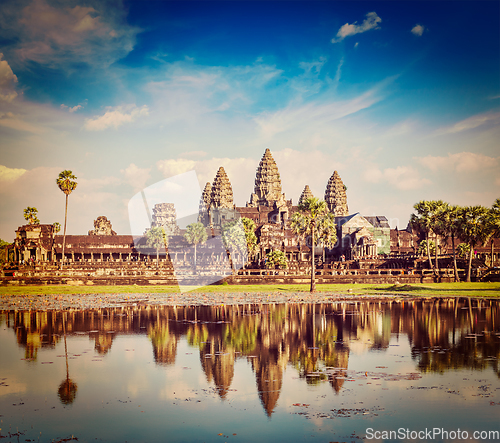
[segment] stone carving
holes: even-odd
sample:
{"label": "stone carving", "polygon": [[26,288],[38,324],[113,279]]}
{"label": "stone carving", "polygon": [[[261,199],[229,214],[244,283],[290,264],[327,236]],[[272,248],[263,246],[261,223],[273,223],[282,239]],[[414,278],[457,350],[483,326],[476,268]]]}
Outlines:
{"label": "stone carving", "polygon": [[211,192],[210,206],[216,208],[226,208],[231,209],[234,207],[233,200],[233,193],[231,185],[227,175],[222,165],[219,169],[212,185]]}
{"label": "stone carving", "polygon": [[152,222],[151,227],[163,227],[167,235],[180,235],[180,230],[178,226],[177,227],[176,212],[175,207],[173,203],[161,203],[155,205],[153,209]]}
{"label": "stone carving", "polygon": [[270,150],[267,148],[259,164],[256,175],[254,192],[251,196],[250,201],[247,205],[247,207],[254,207],[263,206],[274,207],[272,206],[280,207],[286,204],[285,200],[285,196],[282,191],[280,176],[277,166],[273,158]]}
{"label": "stone carving", "polygon": [[308,185],[306,185],[299,199],[298,204],[300,205],[302,201],[306,200],[306,199],[314,197]]}
{"label": "stone carving", "polygon": [[112,226],[110,221],[108,220],[106,216],[99,216],[94,222],[94,230],[92,230],[88,231],[88,235],[117,235],[115,231],[112,230]]}
{"label": "stone carving", "polygon": [[336,216],[348,216],[348,208],[347,201],[346,188],[341,179],[337,171],[334,171],[328,182],[325,193],[325,200],[331,213]]}

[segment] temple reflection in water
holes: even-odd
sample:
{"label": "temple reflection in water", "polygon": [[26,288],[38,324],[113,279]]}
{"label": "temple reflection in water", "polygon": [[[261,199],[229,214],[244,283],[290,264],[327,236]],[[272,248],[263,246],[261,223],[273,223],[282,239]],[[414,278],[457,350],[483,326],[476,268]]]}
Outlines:
{"label": "temple reflection in water", "polygon": [[[325,304],[271,304],[198,307],[152,306],[138,306],[78,311],[1,311],[0,322],[15,330],[18,344],[24,348],[27,364],[38,359],[40,349],[53,348],[67,336],[88,336],[98,354],[105,357],[118,336],[129,334],[147,335],[152,346],[152,353],[155,364],[168,366],[175,363],[179,340],[184,337],[191,347],[199,350],[200,365],[208,382],[213,385],[221,399],[225,399],[235,376],[235,362],[239,359],[246,359],[250,362],[260,400],[267,415],[271,417],[280,396],[285,368],[292,366],[306,383],[313,384],[327,380],[336,394],[342,390],[349,367],[349,353],[387,350],[392,336],[407,337],[416,367],[421,372],[441,372],[460,368],[483,369],[490,368],[500,377],[498,363],[500,355],[500,305],[496,300],[440,299],[340,302]],[[67,391],[65,402],[73,401],[76,392],[66,363],[67,377],[61,391]]]}

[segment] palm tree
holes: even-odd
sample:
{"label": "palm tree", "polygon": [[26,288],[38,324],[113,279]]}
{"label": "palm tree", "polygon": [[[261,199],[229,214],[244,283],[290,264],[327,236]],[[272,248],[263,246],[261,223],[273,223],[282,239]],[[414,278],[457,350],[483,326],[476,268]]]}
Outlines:
{"label": "palm tree", "polygon": [[438,233],[443,238],[445,245],[450,237],[451,237],[453,254],[454,274],[456,283],[460,281],[458,273],[456,257],[455,238],[457,237],[459,228],[459,214],[460,208],[455,205],[450,205],[446,204],[438,214],[436,228]]}
{"label": "palm tree", "polygon": [[432,221],[430,216],[431,210],[427,201],[421,201],[413,206],[417,214],[411,214],[410,220],[410,224],[412,227],[414,229],[425,234],[425,239],[427,247],[427,253],[429,265],[430,269],[433,269],[433,266],[430,254],[429,241],[429,232],[431,229],[431,225]]}
{"label": "palm tree", "polygon": [[33,207],[27,207],[24,211],[24,216],[25,220],[27,220],[30,225],[35,224],[39,224],[39,220],[37,216],[38,211],[37,208]]}
{"label": "palm tree", "polygon": [[64,340],[66,363],[66,378],[59,386],[58,391],[58,395],[61,402],[66,405],[73,403],[75,399],[77,390],[77,384],[70,379],[69,375],[68,356],[66,334],[66,310],[63,313],[63,328]]}
{"label": "palm tree", "polygon": [[184,237],[188,243],[194,245],[194,269],[196,272],[197,260],[197,244],[203,243],[207,240],[208,236],[205,226],[201,223],[192,223],[188,225]]}
{"label": "palm tree", "polygon": [[73,175],[72,171],[68,170],[65,170],[61,172],[56,180],[56,182],[60,190],[64,193],[66,197],[65,210],[65,216],[63,236],[62,257],[60,268],[62,269],[65,257],[65,242],[67,222],[67,218],[68,198],[71,193],[77,186],[77,182],[75,181],[77,177]]}
{"label": "palm tree", "polygon": [[500,237],[500,197],[494,203],[489,211],[487,218],[487,226],[489,237],[491,240],[491,258],[490,267],[493,267],[494,261],[494,239]]}
{"label": "palm tree", "polygon": [[328,208],[326,202],[315,197],[311,197],[301,201],[298,207],[298,211],[291,217],[291,227],[294,233],[304,238],[308,236],[311,240],[311,276],[310,293],[315,292],[316,288],[315,271],[315,246],[321,242],[326,246],[333,245],[336,241],[336,228],[334,215],[328,212]]}
{"label": "palm tree", "polygon": [[[445,204],[442,200],[436,201],[421,201],[415,204],[414,207],[416,214],[412,214],[410,218],[410,223],[412,227],[425,234],[425,238],[427,245],[427,253],[430,269],[435,269],[432,263],[429,246],[429,234],[435,230],[438,222],[437,221],[440,208],[443,208]],[[436,268],[437,266],[437,246],[436,248]]]}
{"label": "palm tree", "polygon": [[459,233],[460,238],[470,246],[466,281],[471,282],[471,275],[472,259],[474,248],[477,244],[483,243],[488,239],[487,221],[488,209],[482,206],[468,206],[461,209],[459,213],[460,222]]}
{"label": "palm tree", "polygon": [[441,236],[441,225],[440,218],[442,213],[446,211],[449,205],[441,200],[435,201],[429,201],[432,210],[431,219],[432,226],[432,230],[435,235],[435,260],[436,276],[440,275],[439,274],[438,249],[438,236]]}
{"label": "palm tree", "polygon": [[167,250],[167,240],[165,232],[162,226],[152,228],[147,231],[146,236],[147,245],[156,249],[156,257],[157,269],[159,266],[159,250],[163,245]]}

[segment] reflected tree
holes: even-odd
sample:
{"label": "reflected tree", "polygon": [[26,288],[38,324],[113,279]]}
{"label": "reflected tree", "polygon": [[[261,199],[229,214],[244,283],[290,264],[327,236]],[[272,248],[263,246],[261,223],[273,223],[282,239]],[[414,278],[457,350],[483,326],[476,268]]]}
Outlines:
{"label": "reflected tree", "polygon": [[59,385],[58,392],[58,396],[62,404],[67,405],[73,403],[76,397],[77,389],[77,384],[71,380],[69,376],[68,353],[67,349],[66,328],[66,312],[63,312],[63,330],[65,351],[66,369],[66,379]]}

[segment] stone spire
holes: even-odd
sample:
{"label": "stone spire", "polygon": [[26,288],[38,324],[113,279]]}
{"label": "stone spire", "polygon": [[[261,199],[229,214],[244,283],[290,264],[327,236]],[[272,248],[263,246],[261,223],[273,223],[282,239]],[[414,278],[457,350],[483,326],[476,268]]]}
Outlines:
{"label": "stone spire", "polygon": [[201,200],[200,205],[203,204],[205,205],[205,209],[207,209],[210,207],[211,199],[211,193],[212,189],[211,184],[207,182],[203,191]]}
{"label": "stone spire", "polygon": [[285,203],[285,197],[282,193],[281,181],[277,166],[273,158],[270,150],[267,148],[259,164],[256,175],[254,192],[251,196],[250,201],[246,206],[251,207],[266,206],[271,207],[277,202],[279,207],[280,206]]}
{"label": "stone spire", "polygon": [[336,216],[347,216],[348,212],[346,188],[341,179],[337,171],[334,171],[328,182],[325,193],[325,200],[331,213]]}
{"label": "stone spire", "polygon": [[299,199],[298,204],[300,205],[303,200],[314,197],[308,185],[305,185],[305,187]]}
{"label": "stone spire", "polygon": [[231,185],[226,173],[223,167],[220,167],[212,185],[211,192],[210,206],[217,208],[228,208],[232,209],[234,205],[233,202],[233,193]]}

